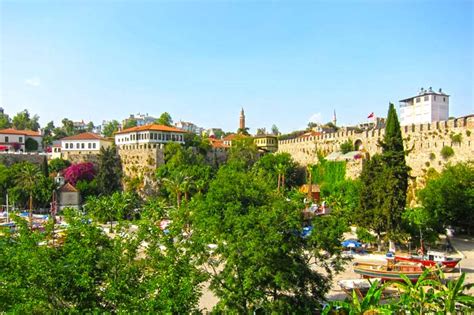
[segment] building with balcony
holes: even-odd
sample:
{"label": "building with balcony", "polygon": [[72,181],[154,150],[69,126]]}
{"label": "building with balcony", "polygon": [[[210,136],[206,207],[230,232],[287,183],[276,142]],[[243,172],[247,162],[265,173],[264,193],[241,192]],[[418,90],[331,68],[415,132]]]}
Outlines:
{"label": "building with balcony", "polygon": [[180,129],[173,127],[155,124],[150,124],[152,125],[139,126],[126,129],[115,133],[115,143],[119,149],[127,146],[131,146],[145,144],[165,144],[171,142],[175,142],[184,144],[184,135],[186,132]]}
{"label": "building with balcony", "polygon": [[440,89],[436,93],[431,87],[427,90],[421,88],[418,95],[398,101],[400,102],[400,124],[402,125],[421,124],[430,123],[438,121],[445,121],[449,119],[449,96]]}
{"label": "building with balcony", "polygon": [[61,157],[68,160],[79,161],[88,161],[88,158],[80,158],[80,156],[86,157],[91,155],[95,156],[99,154],[101,148],[106,148],[112,145],[114,141],[101,137],[101,136],[91,132],[86,132],[76,135],[67,137],[60,139],[61,143],[60,150]]}
{"label": "building with balcony", "polygon": [[265,134],[266,135],[257,135],[253,137],[254,141],[254,143],[260,151],[265,152],[276,152],[278,149],[278,141],[277,137],[278,136]]}
{"label": "building with balcony", "polygon": [[34,140],[37,144],[37,151],[42,151],[42,141],[43,137],[41,133],[37,131],[25,130],[18,130],[9,128],[7,129],[0,130],[0,151],[19,151],[23,152],[26,151],[26,142]]}

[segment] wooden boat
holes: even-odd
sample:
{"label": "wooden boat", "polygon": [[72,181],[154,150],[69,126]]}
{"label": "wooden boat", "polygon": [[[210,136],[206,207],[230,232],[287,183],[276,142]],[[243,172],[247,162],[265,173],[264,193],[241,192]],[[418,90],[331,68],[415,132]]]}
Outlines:
{"label": "wooden boat", "polygon": [[383,281],[403,281],[401,274],[405,275],[407,278],[413,282],[416,282],[420,276],[421,276],[425,269],[424,265],[405,262],[395,262],[392,260],[388,260],[386,265],[375,264],[369,263],[354,263],[354,272],[358,274],[363,278],[379,278]]}
{"label": "wooden boat", "polygon": [[461,258],[448,257],[446,254],[440,252],[428,251],[426,255],[418,255],[402,256],[396,255],[395,258],[396,261],[403,261],[407,262],[420,263],[424,266],[429,267],[439,266],[444,267],[444,270],[448,272],[453,270],[456,266],[461,260]]}
{"label": "wooden boat", "polygon": [[338,281],[338,283],[342,290],[350,297],[352,297],[352,292],[355,291],[357,295],[361,298],[363,298],[370,288],[373,282],[377,280],[381,282],[381,279],[371,278],[373,279],[354,279],[342,280]]}

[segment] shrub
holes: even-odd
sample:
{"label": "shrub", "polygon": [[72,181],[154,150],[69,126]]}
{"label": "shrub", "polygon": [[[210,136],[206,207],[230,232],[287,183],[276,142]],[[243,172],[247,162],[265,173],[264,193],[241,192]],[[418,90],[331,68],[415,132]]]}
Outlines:
{"label": "shrub", "polygon": [[430,160],[434,160],[436,157],[435,153],[431,152],[429,156]]}
{"label": "shrub", "polygon": [[449,146],[444,146],[441,150],[441,156],[444,158],[442,159],[447,159],[454,155],[454,150]]}
{"label": "shrub", "polygon": [[471,133],[471,131],[470,130],[466,130],[466,136],[469,137],[470,137]]}
{"label": "shrub", "polygon": [[462,134],[460,133],[456,134],[451,134],[450,136],[452,143],[457,144],[461,144],[462,142]]}
{"label": "shrub", "polygon": [[341,144],[340,146],[340,150],[341,150],[343,154],[345,154],[349,152],[354,151],[354,147],[353,143],[351,139],[348,139],[348,140]]}
{"label": "shrub", "polygon": [[88,162],[84,163],[80,163],[72,165],[65,169],[64,174],[65,179],[73,185],[75,186],[78,181],[81,180],[91,181],[95,178],[96,172],[92,163]]}
{"label": "shrub", "polygon": [[425,166],[428,167],[430,167],[430,163],[428,160],[426,163],[425,161]]}
{"label": "shrub", "polygon": [[25,142],[25,148],[27,152],[36,151],[38,150],[38,146],[39,146],[37,141],[31,138],[27,138]]}

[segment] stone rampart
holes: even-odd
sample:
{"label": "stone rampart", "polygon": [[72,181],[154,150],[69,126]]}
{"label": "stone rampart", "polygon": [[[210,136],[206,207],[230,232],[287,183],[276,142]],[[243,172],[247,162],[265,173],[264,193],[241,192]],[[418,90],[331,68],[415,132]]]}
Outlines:
{"label": "stone rampart", "polygon": [[[455,163],[474,159],[474,114],[465,117],[426,124],[402,126],[402,134],[404,141],[405,149],[409,152],[406,158],[408,164],[412,169],[412,176],[422,176],[428,168],[432,167],[438,171],[442,170],[446,163]],[[285,152],[290,154],[297,163],[304,165],[317,163],[317,153],[321,152],[324,156],[340,150],[340,145],[349,140],[353,142],[356,149],[363,151],[370,156],[381,152],[378,142],[384,138],[385,129],[374,129],[358,133],[353,131],[329,133],[316,136],[279,141],[278,152]],[[353,177],[360,173],[361,168],[360,163],[348,163],[348,176]],[[454,155],[448,158],[442,158],[441,149],[445,146],[450,146],[454,151]]]}
{"label": "stone rampart", "polygon": [[6,166],[10,166],[16,163],[24,162],[25,161],[39,165],[43,164],[45,154],[31,153],[12,153],[6,152],[4,153],[0,153],[0,163],[6,165]]}
{"label": "stone rampart", "polygon": [[135,145],[123,145],[118,147],[118,152],[122,164],[122,168],[124,176],[124,180],[131,179],[138,179],[141,183],[142,190],[147,193],[156,189],[156,185],[155,174],[156,168],[164,163],[164,144],[137,144]]}

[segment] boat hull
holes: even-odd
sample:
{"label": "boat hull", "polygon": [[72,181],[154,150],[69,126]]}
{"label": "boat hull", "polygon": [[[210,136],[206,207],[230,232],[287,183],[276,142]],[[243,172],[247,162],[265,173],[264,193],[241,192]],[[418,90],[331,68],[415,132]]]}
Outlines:
{"label": "boat hull", "polygon": [[428,267],[434,267],[440,265],[444,267],[446,271],[450,271],[454,269],[461,259],[458,258],[456,259],[441,261],[436,261],[419,258],[415,257],[405,256],[395,256],[395,260],[399,261],[403,261],[422,264],[423,266]]}
{"label": "boat hull", "polygon": [[356,263],[354,266],[354,272],[358,274],[363,278],[379,278],[382,282],[389,281],[404,281],[401,275],[406,276],[411,282],[416,282],[423,273],[424,271],[422,267],[415,265],[410,265],[399,267],[393,270],[389,270],[384,266],[372,264],[360,264]]}

